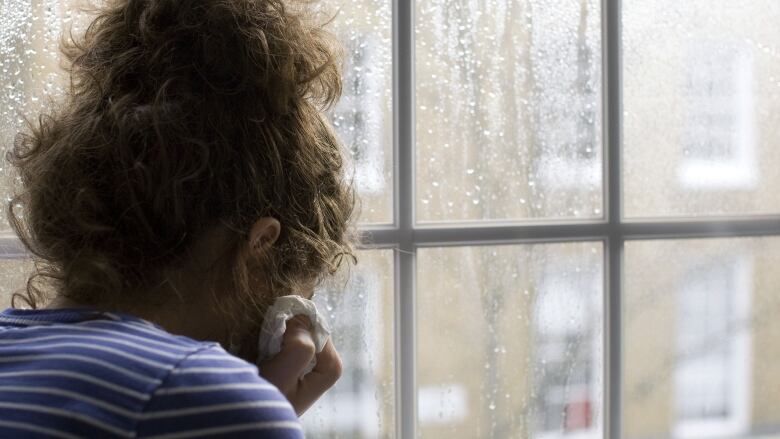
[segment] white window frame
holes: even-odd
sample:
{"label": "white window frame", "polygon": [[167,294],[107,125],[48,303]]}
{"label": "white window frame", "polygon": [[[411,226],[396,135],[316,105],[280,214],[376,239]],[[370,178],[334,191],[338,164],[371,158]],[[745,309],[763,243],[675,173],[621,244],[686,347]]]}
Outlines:
{"label": "white window frame", "polygon": [[[414,0],[392,0],[393,67],[393,222],[387,225],[368,225],[361,227],[365,237],[364,248],[391,248],[396,250],[394,262],[396,386],[396,436],[405,439],[417,439],[416,327],[416,255],[419,248],[448,246],[599,241],[604,247],[604,353],[602,422],[606,439],[622,438],[622,296],[623,252],[626,241],[638,239],[676,239],[780,235],[780,216],[712,217],[689,219],[627,219],[622,215],[621,149],[622,123],[621,0],[602,0],[602,66],[603,184],[605,205],[604,216],[596,220],[499,222],[492,221],[435,225],[415,223],[415,175],[414,152],[415,138],[414,27]],[[0,253],[4,258],[25,257],[26,253],[13,233],[0,234]]]}
{"label": "white window frame", "polygon": [[394,211],[392,224],[362,226],[367,248],[395,248],[394,273],[395,287],[396,411],[396,436],[405,439],[417,439],[416,324],[416,254],[420,248],[471,245],[500,245],[507,244],[600,241],[604,249],[604,353],[602,422],[604,438],[617,439],[622,438],[622,296],[623,252],[626,241],[641,239],[678,239],[780,235],[780,215],[768,216],[647,219],[628,219],[623,216],[621,170],[622,114],[621,0],[602,0],[602,70],[603,182],[605,215],[601,219],[576,221],[493,221],[441,224],[415,223],[415,83],[414,0],[393,0],[393,129]]}

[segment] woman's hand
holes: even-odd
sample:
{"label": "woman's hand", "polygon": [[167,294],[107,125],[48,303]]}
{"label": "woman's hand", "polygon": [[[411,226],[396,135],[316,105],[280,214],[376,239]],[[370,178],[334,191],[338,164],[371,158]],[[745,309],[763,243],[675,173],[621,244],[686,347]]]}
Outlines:
{"label": "woman's hand", "polygon": [[[306,316],[296,316],[287,321],[287,327],[283,337],[281,351],[275,356],[260,363],[259,367],[261,375],[270,382],[278,387],[291,403],[299,417],[339,379],[342,373],[342,361],[329,338],[321,353],[315,353],[315,345],[311,335],[311,322]],[[316,356],[317,364],[312,371],[305,375],[302,374],[310,362]]]}

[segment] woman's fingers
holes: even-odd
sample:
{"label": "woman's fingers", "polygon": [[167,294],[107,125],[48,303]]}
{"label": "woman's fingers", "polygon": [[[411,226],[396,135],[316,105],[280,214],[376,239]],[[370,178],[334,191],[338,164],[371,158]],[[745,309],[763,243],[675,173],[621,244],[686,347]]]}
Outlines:
{"label": "woman's fingers", "polygon": [[312,378],[322,385],[328,388],[332,387],[342,375],[343,369],[342,361],[331,340],[329,338],[322,351],[316,355],[317,363],[312,371],[313,375]]}
{"label": "woman's fingers", "polygon": [[300,416],[306,410],[329,389],[335,384],[342,374],[342,363],[340,357],[331,340],[328,340],[322,351],[316,355],[317,363],[314,369],[299,381],[297,390],[294,396],[293,405]]}
{"label": "woman's fingers", "polygon": [[[315,353],[315,346],[311,333],[311,322],[306,316],[297,316],[287,321],[287,328],[283,337],[282,347],[280,353],[270,359],[263,361],[260,365],[261,374],[270,382],[278,387],[291,403],[299,416],[305,412],[310,406],[335,384],[342,374],[342,364],[341,359],[331,340],[328,340],[320,353]],[[315,356],[317,361],[313,370],[305,375],[302,374]]]}
{"label": "woman's fingers", "polygon": [[304,371],[315,355],[315,345],[311,335],[311,324],[308,318],[304,316],[297,316],[287,321],[287,328],[284,334],[280,353],[260,364],[262,375],[270,382],[278,387],[282,393],[291,398],[298,388],[298,382]]}

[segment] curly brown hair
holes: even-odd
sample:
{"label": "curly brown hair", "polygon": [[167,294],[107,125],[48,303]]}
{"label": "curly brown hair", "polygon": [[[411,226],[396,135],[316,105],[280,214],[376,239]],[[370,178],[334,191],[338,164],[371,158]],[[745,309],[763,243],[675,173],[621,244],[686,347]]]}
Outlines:
{"label": "curly brown hair", "polygon": [[166,270],[182,263],[197,238],[219,224],[232,231],[229,247],[237,259],[225,262],[239,297],[259,307],[268,301],[253,294],[248,282],[257,266],[238,259],[252,223],[262,216],[278,218],[283,230],[262,268],[273,296],[290,294],[302,279],[320,279],[323,274],[334,272],[346,255],[353,260],[351,218],[355,202],[354,190],[345,177],[341,145],[323,113],[341,94],[340,49],[333,36],[318,24],[305,1],[259,0],[112,0],[103,5],[81,39],[70,39],[63,44],[71,80],[65,100],[18,135],[7,159],[18,169],[24,188],[9,204],[9,221],[36,261],[36,270],[27,283],[26,299],[34,308],[45,300],[47,289],[82,304],[124,301],[164,281]]}

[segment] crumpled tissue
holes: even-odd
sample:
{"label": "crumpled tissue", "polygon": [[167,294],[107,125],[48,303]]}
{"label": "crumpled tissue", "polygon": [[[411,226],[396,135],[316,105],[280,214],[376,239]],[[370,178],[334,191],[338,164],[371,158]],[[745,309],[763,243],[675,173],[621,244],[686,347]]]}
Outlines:
{"label": "crumpled tissue", "polygon": [[[315,353],[321,353],[330,335],[330,329],[323,315],[319,313],[315,304],[311,301],[296,295],[278,297],[274,304],[266,311],[258,342],[259,351],[258,364],[262,361],[275,355],[280,352],[287,321],[297,315],[303,315],[309,318],[312,324],[312,336],[315,346]],[[310,372],[316,366],[316,356],[304,371],[304,375]]]}

